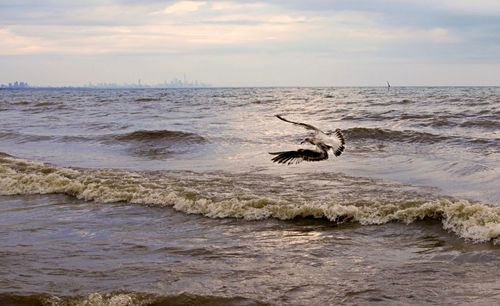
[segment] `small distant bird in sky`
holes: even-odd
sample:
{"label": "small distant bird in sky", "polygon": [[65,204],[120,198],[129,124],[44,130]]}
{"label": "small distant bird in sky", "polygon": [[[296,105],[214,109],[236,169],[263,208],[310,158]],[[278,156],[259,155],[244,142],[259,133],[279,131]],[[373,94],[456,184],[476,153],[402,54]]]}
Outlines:
{"label": "small distant bird in sky", "polygon": [[276,115],[277,118],[283,121],[296,125],[301,126],[308,130],[312,131],[311,135],[305,138],[300,144],[309,143],[316,146],[315,150],[307,149],[299,149],[295,151],[271,152],[268,154],[277,155],[270,160],[279,164],[296,164],[305,161],[319,161],[329,159],[329,151],[331,150],[335,156],[340,156],[344,150],[345,141],[340,129],[330,132],[325,132],[309,124],[291,121],[286,119],[279,115]]}

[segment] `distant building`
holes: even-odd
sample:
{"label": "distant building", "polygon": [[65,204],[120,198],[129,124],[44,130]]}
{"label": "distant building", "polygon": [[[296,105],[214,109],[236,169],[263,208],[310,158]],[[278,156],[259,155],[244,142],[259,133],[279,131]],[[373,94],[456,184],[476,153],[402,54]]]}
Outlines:
{"label": "distant building", "polygon": [[197,81],[199,80],[191,81],[185,79],[183,80],[175,78],[170,81],[166,81],[162,83],[158,84],[148,85],[150,84],[144,84],[139,78],[137,83],[126,84],[104,83],[100,83],[94,84],[90,82],[86,85],[82,86],[88,88],[104,88],[102,89],[109,88],[109,89],[116,88],[176,88],[203,88],[212,87],[211,85],[204,83]]}
{"label": "distant building", "polygon": [[21,81],[16,81],[12,83],[4,84],[0,84],[0,89],[21,89],[38,88],[36,89],[45,88],[85,88],[104,89],[147,88],[205,88],[212,87],[212,85],[201,82],[197,80],[194,81],[190,81],[186,79],[181,79],[175,78],[170,81],[166,81],[162,83],[158,84],[144,84],[140,78],[136,83],[127,84],[127,83],[122,84],[110,83],[97,83],[87,82],[89,83],[84,85],[78,86],[58,86],[54,87],[46,86],[39,86],[31,87],[27,82]]}
{"label": "distant building", "polygon": [[13,83],[8,83],[7,85],[3,84],[0,85],[0,88],[7,89],[25,89],[30,88],[30,87],[27,82],[22,82],[24,81],[18,82],[20,81],[16,81]]}

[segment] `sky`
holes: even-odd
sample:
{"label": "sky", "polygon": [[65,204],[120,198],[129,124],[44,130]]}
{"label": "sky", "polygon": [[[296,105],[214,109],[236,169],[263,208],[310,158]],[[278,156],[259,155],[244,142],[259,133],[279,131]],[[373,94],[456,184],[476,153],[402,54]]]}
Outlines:
{"label": "sky", "polygon": [[201,81],[216,86],[385,86],[386,79],[394,86],[427,86],[500,85],[500,0],[308,0],[238,1],[82,0],[0,0],[0,83],[26,81],[33,85],[62,86],[104,82],[111,83],[131,83],[156,84],[176,78]]}

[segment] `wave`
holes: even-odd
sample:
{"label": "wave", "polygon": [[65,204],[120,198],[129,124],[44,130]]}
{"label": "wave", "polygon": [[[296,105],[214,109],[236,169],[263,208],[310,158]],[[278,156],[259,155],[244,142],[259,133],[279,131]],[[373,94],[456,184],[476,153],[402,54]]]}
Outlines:
{"label": "wave", "polygon": [[[172,207],[177,210],[189,214],[198,214],[213,218],[242,218],[248,220],[257,220],[271,218],[286,220],[303,217],[322,218],[338,223],[355,222],[362,224],[382,224],[390,222],[400,222],[409,223],[428,218],[441,220],[443,228],[473,242],[493,241],[500,244],[500,207],[449,198],[437,198],[431,199],[421,196],[404,199],[397,194],[374,193],[378,187],[373,183],[361,182],[358,186],[364,186],[365,190],[358,189],[354,192],[350,191],[355,197],[349,197],[344,194],[334,194],[330,197],[309,195],[307,190],[314,190],[313,186],[302,186],[302,190],[288,196],[293,190],[288,189],[280,194],[278,188],[269,185],[280,178],[256,178],[260,185],[252,186],[239,174],[234,181],[228,177],[216,177],[211,180],[194,174],[178,176],[161,173],[131,172],[108,169],[80,169],[57,167],[37,162],[0,155],[0,195],[47,194],[55,193],[71,195],[79,199],[101,202],[122,202],[152,206]],[[337,177],[336,189],[342,189],[341,177]],[[388,188],[377,186],[384,191]]]}
{"label": "wave", "polygon": [[344,134],[349,141],[357,142],[358,141],[364,142],[377,141],[378,143],[383,142],[393,142],[419,144],[425,144],[430,145],[439,143],[443,143],[455,145],[467,145],[469,150],[471,147],[484,152],[498,152],[499,141],[495,138],[481,138],[469,136],[447,135],[440,135],[426,132],[422,132],[410,130],[404,130],[400,131],[381,128],[375,128],[356,127],[343,130]]}
{"label": "wave", "polygon": [[395,101],[391,104],[410,104],[415,102],[409,99],[404,99],[399,101]]}
{"label": "wave", "polygon": [[48,142],[57,143],[100,143],[105,145],[118,146],[125,150],[129,154],[140,157],[154,160],[167,158],[173,155],[198,152],[201,148],[200,146],[208,142],[207,139],[194,133],[164,130],[155,130],[151,131],[141,130],[123,134],[93,135],[68,135],[64,136],[42,135],[25,134],[11,131],[0,132],[0,140],[4,140],[21,144],[28,143]]}
{"label": "wave", "polygon": [[159,98],[138,98],[133,101],[138,102],[154,102],[161,101],[161,99]]}
{"label": "wave", "polygon": [[0,152],[0,159],[2,157],[6,157],[15,158],[15,157],[6,153],[2,152]]}
{"label": "wave", "polygon": [[440,117],[436,117],[431,120],[424,122],[417,123],[418,126],[428,127],[439,128],[453,127],[457,126],[457,123],[452,121],[448,118]]}
{"label": "wave", "polygon": [[0,304],[3,305],[31,306],[36,305],[50,305],[54,306],[73,305],[91,305],[95,306],[128,305],[140,305],[144,306],[153,305],[214,305],[267,305],[251,299],[237,296],[233,297],[225,297],[205,295],[196,295],[184,293],[175,295],[163,296],[148,293],[128,292],[120,292],[100,293],[96,292],[83,296],[58,296],[50,294],[36,294],[24,295],[12,293],[0,293]]}
{"label": "wave", "polygon": [[400,100],[392,100],[380,102],[374,102],[367,100],[363,101],[366,102],[367,102],[369,106],[381,106],[400,105],[404,105],[411,104],[415,103],[415,101],[408,99],[404,99]]}
{"label": "wave", "polygon": [[41,108],[46,107],[59,106],[63,105],[63,102],[59,101],[36,101],[38,102],[34,102],[33,107],[39,107]]}
{"label": "wave", "polygon": [[113,139],[119,141],[128,141],[145,142],[172,141],[178,141],[178,140],[194,142],[204,142],[207,140],[201,136],[194,133],[185,132],[181,131],[159,130],[140,130],[124,134],[112,136]]}
{"label": "wave", "polygon": [[[140,130],[124,134],[99,136],[85,136],[73,135],[61,136],[41,135],[27,134],[9,131],[0,132],[0,139],[11,140],[15,140],[19,142],[57,141],[60,142],[75,142],[98,141],[109,144],[115,142],[137,142],[153,144],[166,143],[177,143],[181,142],[196,143],[202,143],[208,141],[203,137],[194,133],[178,131],[160,130]],[[98,127],[103,127],[103,124]]]}
{"label": "wave", "polygon": [[0,132],[0,139],[9,140],[14,140],[19,143],[35,142],[40,141],[49,141],[53,139],[53,137],[51,136],[41,135],[37,135],[23,134],[15,132]]}
{"label": "wave", "polygon": [[488,129],[500,129],[500,122],[497,120],[477,119],[476,120],[472,120],[464,122],[459,126],[464,127],[470,127]]}
{"label": "wave", "polygon": [[[72,107],[70,105],[60,101],[33,101],[26,105],[30,106],[28,107],[24,107],[22,108],[22,112],[24,112],[36,114],[44,113],[50,111],[50,112],[64,110],[72,110]],[[23,105],[24,106],[26,104],[17,104],[19,105]]]}
{"label": "wave", "polygon": [[268,98],[266,99],[257,99],[250,102],[253,104],[267,104],[274,103],[281,100],[273,98]]}
{"label": "wave", "polygon": [[453,139],[452,137],[448,136],[438,135],[430,133],[425,132],[421,132],[409,130],[400,131],[381,128],[376,128],[354,127],[355,128],[350,128],[343,131],[350,140],[375,140],[399,142],[416,143],[427,143],[431,144]]}
{"label": "wave", "polygon": [[83,142],[92,141],[92,138],[83,136],[58,136],[40,135],[26,134],[14,132],[10,131],[11,132],[0,132],[0,140],[13,140],[19,143],[39,142],[50,141],[55,141],[64,143],[65,142]]}
{"label": "wave", "polygon": [[200,148],[196,145],[201,145],[207,142],[206,138],[194,133],[178,131],[162,130],[140,130],[124,134],[105,136],[101,138],[101,142],[108,144],[114,144],[125,145],[128,151],[133,155],[150,159],[163,159],[169,156],[177,154],[182,154],[193,151]]}

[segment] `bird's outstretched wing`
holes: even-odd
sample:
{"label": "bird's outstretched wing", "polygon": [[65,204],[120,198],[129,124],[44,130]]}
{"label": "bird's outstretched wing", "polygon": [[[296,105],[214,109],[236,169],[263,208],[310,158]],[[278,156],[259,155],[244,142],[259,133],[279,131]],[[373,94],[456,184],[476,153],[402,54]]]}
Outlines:
{"label": "bird's outstretched wing", "polygon": [[335,156],[340,156],[344,150],[345,140],[343,135],[340,129],[335,129],[337,130],[327,133],[328,136],[330,136],[330,140],[328,144],[330,149],[334,152]]}
{"label": "bird's outstretched wing", "polygon": [[313,130],[318,132],[322,132],[321,130],[309,124],[297,122],[291,121],[286,119],[279,115],[275,115],[277,118],[283,121],[297,125],[301,126],[309,130]]}
{"label": "bird's outstretched wing", "polygon": [[319,161],[328,159],[328,155],[327,152],[321,152],[313,150],[305,149],[300,149],[296,151],[271,152],[268,154],[274,155],[278,155],[271,160],[280,164],[295,164],[299,163],[303,161]]}

